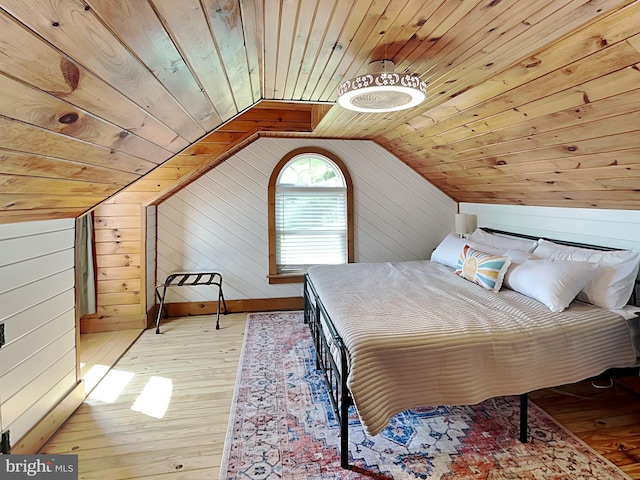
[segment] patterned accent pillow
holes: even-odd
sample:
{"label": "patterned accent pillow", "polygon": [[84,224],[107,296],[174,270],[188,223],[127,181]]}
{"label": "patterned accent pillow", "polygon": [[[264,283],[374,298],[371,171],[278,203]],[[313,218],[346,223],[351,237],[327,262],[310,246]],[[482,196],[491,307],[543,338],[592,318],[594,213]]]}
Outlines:
{"label": "patterned accent pillow", "polygon": [[475,283],[486,289],[498,292],[502,285],[504,276],[511,262],[509,257],[493,255],[476,250],[466,244],[461,251],[455,273],[462,277]]}

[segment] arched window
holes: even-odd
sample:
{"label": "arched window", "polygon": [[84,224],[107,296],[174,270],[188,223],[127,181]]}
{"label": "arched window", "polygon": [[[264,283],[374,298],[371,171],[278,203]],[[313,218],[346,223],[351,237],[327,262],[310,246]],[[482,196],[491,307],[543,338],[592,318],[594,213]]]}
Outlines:
{"label": "arched window", "polygon": [[345,166],[335,155],[321,149],[311,148],[301,148],[289,153],[275,167],[269,182],[269,283],[297,282],[302,280],[307,268],[312,265],[349,263],[353,261],[353,201],[351,180]]}

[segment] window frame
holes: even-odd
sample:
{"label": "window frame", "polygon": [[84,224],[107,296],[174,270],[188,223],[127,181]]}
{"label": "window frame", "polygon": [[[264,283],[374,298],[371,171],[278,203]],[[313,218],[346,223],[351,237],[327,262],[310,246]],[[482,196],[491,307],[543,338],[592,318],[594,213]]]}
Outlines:
{"label": "window frame", "polygon": [[276,254],[275,198],[277,180],[281,172],[290,160],[297,156],[308,154],[319,155],[325,157],[336,165],[343,175],[346,186],[347,226],[347,263],[354,263],[354,223],[353,200],[353,187],[351,178],[345,165],[336,155],[322,148],[310,147],[300,147],[286,154],[274,168],[269,180],[268,191],[268,240],[269,270],[268,279],[270,284],[299,283],[304,282],[304,274],[299,273],[289,274],[283,274],[277,273]]}

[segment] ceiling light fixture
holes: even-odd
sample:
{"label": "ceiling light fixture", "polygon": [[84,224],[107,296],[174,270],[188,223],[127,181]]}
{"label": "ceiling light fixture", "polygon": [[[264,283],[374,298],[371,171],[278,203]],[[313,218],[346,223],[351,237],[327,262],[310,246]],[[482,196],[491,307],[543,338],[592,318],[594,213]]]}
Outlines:
{"label": "ceiling light fixture", "polygon": [[393,61],[387,60],[381,60],[370,63],[368,73],[346,81],[340,84],[337,89],[338,97],[338,103],[344,108],[358,112],[373,113],[398,111],[416,106],[426,98],[426,83],[415,75],[395,73],[394,69],[395,65]]}

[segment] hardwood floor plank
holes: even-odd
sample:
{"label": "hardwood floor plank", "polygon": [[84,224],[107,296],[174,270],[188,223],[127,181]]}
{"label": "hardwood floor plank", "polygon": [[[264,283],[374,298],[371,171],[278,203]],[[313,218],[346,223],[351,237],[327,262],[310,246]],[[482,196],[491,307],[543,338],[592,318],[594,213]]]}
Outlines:
{"label": "hardwood floor plank", "polygon": [[[142,329],[136,330],[127,330],[97,333],[81,334],[79,346],[81,362],[81,377],[85,379],[85,386],[86,392],[90,392],[93,388],[103,377],[108,371],[128,349],[142,333]],[[96,365],[100,366],[95,370],[91,371]]]}
{"label": "hardwood floor plank", "polygon": [[[79,457],[80,479],[122,479],[149,478],[170,480],[175,478],[188,479],[217,478],[219,471],[246,322],[246,314],[230,314],[225,316],[220,330],[215,330],[214,316],[183,317],[163,323],[163,335],[156,335],[153,329],[145,330],[127,352],[113,367],[114,379],[121,377],[128,380],[115,400],[109,403],[99,399],[100,387],[96,388],[83,404],[41,451],[49,453],[75,453]],[[154,418],[132,408],[152,378],[161,378],[171,384],[169,405],[161,418]],[[100,350],[98,337],[92,337],[86,349],[97,364],[96,352]],[[162,391],[152,396],[152,403],[158,401]],[[108,374],[102,382],[111,382]],[[106,335],[99,338],[114,341]],[[101,352],[109,354],[107,347]]]}
{"label": "hardwood floor plank", "polygon": [[84,480],[103,480],[107,478],[111,480],[119,480],[135,478],[156,478],[160,475],[174,472],[215,468],[216,458],[211,454],[214,444],[198,446],[185,441],[184,445],[178,445],[150,452],[138,452],[127,454],[117,454],[111,449],[104,449],[102,458],[82,460],[81,474],[80,478]]}

